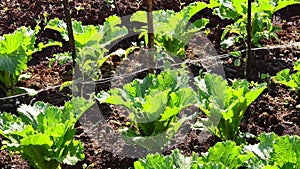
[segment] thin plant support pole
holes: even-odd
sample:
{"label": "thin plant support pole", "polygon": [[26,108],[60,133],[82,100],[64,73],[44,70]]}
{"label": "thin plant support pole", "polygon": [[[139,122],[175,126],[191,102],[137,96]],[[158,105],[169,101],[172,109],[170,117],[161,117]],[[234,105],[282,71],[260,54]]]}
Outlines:
{"label": "thin plant support pole", "polygon": [[[77,56],[76,55],[76,47],[73,32],[72,24],[71,20],[71,16],[69,2],[68,0],[63,0],[64,11],[65,15],[65,21],[67,25],[67,28],[69,40],[69,45],[71,50],[72,56],[73,65],[74,69],[74,73],[73,78],[76,79],[77,79],[76,74],[76,72],[80,72],[79,69],[78,65],[76,65],[76,61],[75,60]],[[84,96],[83,93],[84,85],[76,82],[77,81],[73,81],[73,87],[74,88],[78,90],[73,90],[73,96],[75,94],[74,91],[77,91],[77,95],[80,94],[78,95],[82,97]],[[84,77],[83,75],[80,76],[83,78],[82,81],[84,81]],[[81,73],[83,73],[82,71]]]}
{"label": "thin plant support pole", "polygon": [[69,39],[69,43],[72,55],[73,65],[74,67],[76,63],[75,59],[76,57],[76,49],[74,37],[73,32],[71,19],[70,8],[68,0],[63,0],[64,9],[66,24],[67,22],[67,27]]}
{"label": "thin plant support pole", "polygon": [[152,0],[145,0],[147,9],[147,15],[148,31],[148,48],[154,48],[154,34],[153,19],[153,12],[152,14],[153,8],[153,4]]}
{"label": "thin plant support pole", "polygon": [[247,24],[247,53],[245,69],[245,75],[247,80],[256,80],[258,77],[255,63],[255,59],[252,54],[251,47],[252,49],[251,38],[252,40],[251,33],[251,24],[252,26],[251,19],[251,10],[252,12],[251,5],[251,0],[248,0],[248,7]]}
{"label": "thin plant support pole", "polygon": [[121,16],[119,8],[117,4],[117,2],[118,1],[114,0],[115,11],[116,11],[117,16]]}

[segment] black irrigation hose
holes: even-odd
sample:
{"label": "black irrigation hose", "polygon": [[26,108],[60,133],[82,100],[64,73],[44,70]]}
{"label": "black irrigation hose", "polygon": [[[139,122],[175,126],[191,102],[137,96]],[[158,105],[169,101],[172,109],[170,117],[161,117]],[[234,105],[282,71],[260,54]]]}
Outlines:
{"label": "black irrigation hose", "polygon": [[[296,43],[292,43],[284,45],[270,46],[258,48],[252,48],[251,51],[268,50],[284,48],[300,47],[300,42],[294,42]],[[231,54],[220,54],[222,55],[210,56],[209,58],[205,58],[196,60],[187,60],[184,62],[183,63],[190,63],[194,64],[196,63],[200,63],[207,60],[214,59],[220,59],[225,58],[231,56]],[[111,78],[106,78],[95,81],[85,82],[82,83],[85,84],[92,84],[90,83],[98,84],[102,84],[110,82],[114,80],[118,80],[120,77],[109,77]],[[24,93],[22,94],[0,98],[0,102],[6,100],[12,99],[24,96],[29,95],[28,93]],[[44,89],[39,90],[38,93],[39,93],[51,90],[58,90],[61,86],[62,85],[58,85]],[[131,74],[126,74],[122,76],[121,77],[126,78],[124,77],[129,77],[137,73],[147,70],[149,68],[145,69],[130,73]],[[175,66],[182,64],[182,63],[174,63],[176,64],[171,64],[172,67]],[[247,49],[245,50],[240,50],[240,52],[246,52],[249,50]],[[159,67],[158,67],[156,68],[161,68]]]}

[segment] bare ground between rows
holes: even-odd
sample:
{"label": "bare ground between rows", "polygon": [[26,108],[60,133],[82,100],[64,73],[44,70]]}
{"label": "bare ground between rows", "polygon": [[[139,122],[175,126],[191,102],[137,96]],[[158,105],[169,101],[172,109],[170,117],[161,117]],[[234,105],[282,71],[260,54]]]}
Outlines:
{"label": "bare ground between rows", "polygon": [[[242,132],[250,132],[256,135],[264,131],[268,132],[273,131],[279,135],[290,134],[300,135],[299,123],[300,112],[296,107],[300,102],[297,98],[294,93],[284,86],[271,83],[261,96],[249,107],[240,126]],[[35,21],[43,12],[47,11],[49,18],[59,17],[63,17],[61,4],[57,1],[25,1],[17,0],[14,5],[10,5],[3,1],[8,10],[0,15],[0,34],[11,32],[21,25],[34,26]],[[33,60],[29,64],[29,72],[33,72],[33,79],[26,81],[22,81],[20,85],[37,89],[42,89],[46,87],[57,85],[71,78],[69,65],[55,65],[51,68],[48,67],[48,58],[51,58],[54,53],[68,50],[68,44],[64,42],[64,48],[55,47],[47,49],[35,55]],[[125,168],[132,167],[133,163],[136,159],[128,158],[116,155],[112,152],[108,152],[105,148],[96,141],[87,136],[79,125],[76,137],[84,142],[86,159],[75,166],[63,166],[63,168],[82,168],[82,164],[94,164],[94,168]],[[273,75],[280,70],[291,67],[296,58],[299,58],[300,53],[298,48],[287,48],[283,49],[266,50],[255,52],[258,57],[257,66],[262,73],[267,73]],[[274,40],[262,42],[267,45],[274,45],[283,44],[292,41],[299,41],[300,26],[299,21],[300,15],[298,10],[299,6],[293,6],[278,12],[272,21],[283,29],[278,33],[281,43]],[[79,11],[73,10],[73,17],[82,21],[86,24],[98,24],[103,23],[105,17],[109,16],[117,11],[108,5],[104,5],[103,1],[78,0],[70,6],[83,6],[84,9]],[[203,142],[203,133],[198,130],[192,130],[182,137],[182,142],[175,146],[188,155],[193,151],[200,153],[205,151],[219,140],[213,136],[209,137],[206,142]],[[207,9],[203,12],[198,14],[198,17],[207,16],[213,21],[209,25],[211,33],[208,37],[217,48],[218,52],[224,53],[229,52],[219,49],[218,45],[220,38],[220,32],[230,21],[219,27],[217,27],[221,20],[211,15],[211,11]],[[0,168],[30,168],[27,162],[18,155],[10,154],[5,151],[0,151]],[[100,108],[106,113],[107,123],[107,128],[116,130],[126,122],[125,118],[121,116],[120,110],[113,106],[111,107],[104,106]],[[234,58],[224,59],[224,67],[227,78],[243,78],[243,68],[233,66]],[[50,91],[39,97],[35,100],[43,100],[58,105],[62,105],[69,97],[64,97],[68,92],[63,95],[59,92],[55,91]],[[119,14],[122,16],[130,14],[139,9],[144,9],[142,5],[137,5],[136,1],[118,1]],[[61,41],[61,37],[57,33],[49,31],[42,31],[37,40],[43,41],[49,38]],[[163,3],[159,2],[155,3],[155,9],[180,9],[178,2],[173,1],[178,5],[169,6],[170,3]],[[191,65],[192,72],[197,73],[202,65]],[[97,106],[89,111],[100,111]],[[112,59],[113,63],[119,62],[119,59]],[[106,69],[111,71],[111,65],[107,65]],[[20,101],[28,104],[31,100]],[[174,147],[169,149],[166,153],[169,153]],[[27,10],[18,10],[18,7]],[[254,143],[256,140],[248,140]]]}

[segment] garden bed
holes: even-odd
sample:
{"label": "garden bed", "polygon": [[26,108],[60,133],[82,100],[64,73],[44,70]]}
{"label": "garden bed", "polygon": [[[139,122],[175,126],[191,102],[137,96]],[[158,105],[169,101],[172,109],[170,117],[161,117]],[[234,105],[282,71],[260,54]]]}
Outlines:
{"label": "garden bed", "polygon": [[[49,61],[55,53],[64,52],[69,50],[69,44],[63,40],[60,34],[51,30],[44,30],[45,25],[43,13],[47,12],[47,20],[57,17],[63,20],[63,7],[60,1],[29,1],[17,0],[15,1],[4,1],[0,3],[0,35],[7,33],[11,33],[21,26],[28,26],[35,27],[37,19],[40,21],[41,31],[38,35],[37,42],[41,42],[50,39],[62,42],[63,47],[49,47],[33,55],[32,59],[28,64],[28,70],[32,75],[30,79],[21,81],[16,85],[24,87],[32,88],[36,90],[41,90],[37,96],[33,97],[25,95],[8,99],[0,98],[0,112],[5,111],[15,113],[18,105],[23,104],[30,104],[36,101],[43,101],[60,106],[70,99],[68,95],[73,93],[69,90],[65,89],[61,91],[54,87],[72,79],[72,62],[61,65],[56,62],[49,68]],[[274,132],[279,135],[300,135],[300,109],[295,107],[300,104],[300,100],[296,97],[296,93],[292,91],[286,86],[280,84],[276,84],[271,80],[267,79],[261,80],[261,82],[266,81],[269,83],[268,88],[251,104],[247,110],[240,126],[241,132],[249,132],[255,135],[258,135],[263,132]],[[84,24],[102,24],[108,16],[115,14],[122,16],[128,15],[140,10],[145,10],[145,5],[139,1],[118,1],[117,6],[108,4],[101,0],[82,0],[70,2],[72,13],[72,18],[80,21]],[[132,167],[136,158],[123,157],[109,152],[95,140],[91,139],[84,131],[78,122],[76,137],[84,143],[84,147],[85,159],[74,166],[64,166],[61,168],[82,168],[83,165],[91,166],[91,168],[127,168]],[[271,76],[275,76],[277,72],[286,68],[292,68],[295,61],[300,58],[300,48],[293,46],[286,46],[272,49],[265,49],[255,51],[257,67],[260,73],[267,74]],[[293,5],[285,8],[275,13],[272,20],[273,24],[279,26],[282,30],[278,33],[279,41],[274,39],[262,41],[263,46],[271,47],[288,44],[300,41],[300,16],[299,5]],[[203,133],[199,130],[194,129],[180,139],[183,141],[174,147],[170,147],[166,153],[169,154],[173,148],[178,148],[187,155],[191,155],[192,152],[202,153],[206,151],[220,140],[215,136],[211,135],[203,141]],[[211,9],[205,9],[192,17],[195,19],[205,17],[212,20],[207,26],[210,31],[208,37],[219,54],[227,54],[231,49],[225,50],[220,48],[221,31],[232,21],[223,22],[219,17],[212,15]],[[100,105],[101,112],[108,112],[105,117],[109,125],[105,126],[109,130],[116,130],[121,126],[126,124],[126,117],[122,116],[121,110],[114,106]],[[30,168],[27,161],[23,160],[20,155],[13,154],[1,149],[0,156],[0,168]],[[234,65],[235,57],[226,57],[222,59],[226,77],[228,79],[239,78],[244,78],[244,73],[243,62],[240,67]],[[181,8],[180,2],[173,0],[169,2],[154,1],[154,9],[172,9],[178,12]],[[110,58],[104,65],[102,70],[108,77],[111,73],[109,72],[120,62],[120,58]],[[190,68],[194,74],[196,76],[202,65],[191,64]],[[97,111],[99,107],[95,105],[87,111]],[[197,59],[197,56],[186,56],[186,59]],[[249,139],[248,143],[257,143],[256,139]],[[108,89],[107,85],[101,86],[100,84],[99,88]],[[186,1],[186,5],[193,1]],[[239,48],[238,44],[235,48]]]}

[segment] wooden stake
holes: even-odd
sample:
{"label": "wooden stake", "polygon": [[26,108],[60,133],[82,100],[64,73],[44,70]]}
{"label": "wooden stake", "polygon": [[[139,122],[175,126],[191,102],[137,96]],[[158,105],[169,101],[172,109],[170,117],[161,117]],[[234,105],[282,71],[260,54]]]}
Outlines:
{"label": "wooden stake", "polygon": [[247,18],[248,16],[247,31],[247,53],[245,69],[245,75],[247,80],[252,81],[252,80],[256,81],[258,78],[258,74],[255,62],[255,59],[253,55],[251,50],[252,46],[251,39],[252,39],[251,34],[251,24],[252,26],[251,19],[251,0],[248,0],[248,13]]}
{"label": "wooden stake", "polygon": [[74,67],[76,63],[75,59],[76,57],[76,48],[73,32],[71,19],[70,8],[68,0],[63,0],[64,10],[65,16],[65,20],[67,24],[67,27],[69,39],[69,43],[72,55],[73,65]]}
{"label": "wooden stake", "polygon": [[117,2],[118,1],[114,0],[115,11],[117,15],[117,16],[121,16],[119,8],[117,4]]}
{"label": "wooden stake", "polygon": [[153,19],[153,13],[152,15],[153,8],[153,4],[152,0],[145,0],[145,2],[147,9],[147,15],[148,31],[148,48],[154,48],[154,34]]}

